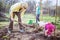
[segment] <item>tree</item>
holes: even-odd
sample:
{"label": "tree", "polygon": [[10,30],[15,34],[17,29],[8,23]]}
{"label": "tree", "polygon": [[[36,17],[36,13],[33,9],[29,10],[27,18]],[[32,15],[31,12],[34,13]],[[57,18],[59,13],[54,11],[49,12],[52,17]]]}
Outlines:
{"label": "tree", "polygon": [[31,13],[32,12],[33,12],[35,5],[35,1],[29,1],[27,2],[29,6],[27,12]]}
{"label": "tree", "polygon": [[51,14],[48,12],[50,12],[50,8],[52,8],[52,1],[48,0],[46,0],[44,3],[44,5],[47,10],[48,16]]}
{"label": "tree", "polygon": [[2,2],[0,2],[0,11],[2,11]]}
{"label": "tree", "polygon": [[56,7],[55,18],[55,24],[57,21],[57,12],[58,0],[56,0]]}
{"label": "tree", "polygon": [[0,1],[0,20],[5,20],[4,16],[5,18],[5,12],[4,14],[5,10],[4,5],[3,6],[3,1]]}
{"label": "tree", "polygon": [[41,13],[40,16],[41,14],[40,18],[41,17],[40,19],[42,22],[43,18],[42,7],[42,0],[40,0],[40,5],[41,11],[40,9]]}

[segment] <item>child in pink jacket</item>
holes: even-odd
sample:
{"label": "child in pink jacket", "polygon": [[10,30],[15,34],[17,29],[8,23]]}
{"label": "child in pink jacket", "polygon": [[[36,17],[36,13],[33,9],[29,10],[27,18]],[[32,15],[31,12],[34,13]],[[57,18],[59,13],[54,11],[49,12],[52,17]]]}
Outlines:
{"label": "child in pink jacket", "polygon": [[53,34],[51,33],[55,31],[55,25],[51,24],[53,23],[48,22],[45,26],[45,36],[51,36]]}

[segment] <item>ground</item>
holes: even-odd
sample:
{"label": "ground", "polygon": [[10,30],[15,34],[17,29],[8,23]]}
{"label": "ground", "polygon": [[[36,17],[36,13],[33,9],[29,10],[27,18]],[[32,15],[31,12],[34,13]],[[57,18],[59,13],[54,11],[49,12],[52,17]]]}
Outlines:
{"label": "ground", "polygon": [[[55,36],[54,37],[51,37],[51,38],[49,37],[49,38],[44,36],[44,32],[43,31],[39,31],[39,32],[32,32],[33,30],[31,30],[31,28],[30,28],[31,31],[28,31],[27,32],[26,31],[22,33],[21,32],[19,32],[19,28],[17,24],[16,25],[14,25],[14,29],[13,30],[12,33],[9,34],[9,33],[7,35],[10,35],[8,37],[11,38],[9,40],[60,40],[60,37],[56,38]],[[50,39],[49,39],[50,38]]]}
{"label": "ground", "polygon": [[[48,38],[45,38],[43,32],[42,31],[35,33],[36,32],[32,32],[33,30],[31,32],[29,31],[26,32],[26,31],[22,33],[18,31],[20,30],[19,29],[18,25],[15,25],[12,33],[8,35],[10,36],[7,36],[11,39],[9,40],[44,40]],[[31,28],[29,29],[31,30]]]}
{"label": "ground", "polygon": [[[43,36],[45,35],[41,35],[44,33],[42,32],[35,33],[31,32],[25,32],[23,33],[19,32],[19,30],[18,23],[16,22],[14,22],[14,27],[13,32],[9,35],[10,39],[11,40],[43,40],[47,39]],[[22,18],[22,22],[28,24],[29,20],[32,20],[34,24],[35,22],[35,15],[31,14],[25,14]],[[3,21],[1,22],[0,23],[0,28],[9,27],[9,21]],[[47,21],[56,22],[54,21],[55,17],[50,18],[52,17],[50,16],[44,16],[43,19],[43,21]],[[15,17],[15,20],[17,20],[17,17]],[[59,28],[60,24],[59,26],[57,26],[60,30],[60,26]],[[9,14],[6,16],[9,17]],[[32,28],[29,29],[32,30]]]}
{"label": "ground", "polygon": [[[20,31],[18,30],[17,26],[14,26],[14,30],[15,32],[12,33],[11,35],[14,35],[14,37],[13,38],[11,38],[11,40],[44,40],[44,37],[42,35],[40,36],[40,32],[39,33],[33,33],[33,32],[31,33],[31,32],[28,32],[28,33],[27,32],[21,33],[17,31]],[[40,38],[41,37],[41,38]]]}

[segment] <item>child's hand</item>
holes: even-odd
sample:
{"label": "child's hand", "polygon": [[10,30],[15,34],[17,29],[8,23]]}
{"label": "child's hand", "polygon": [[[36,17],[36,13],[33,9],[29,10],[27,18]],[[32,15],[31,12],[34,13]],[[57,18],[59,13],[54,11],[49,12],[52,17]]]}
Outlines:
{"label": "child's hand", "polygon": [[49,35],[47,34],[48,30],[45,30],[45,36]]}

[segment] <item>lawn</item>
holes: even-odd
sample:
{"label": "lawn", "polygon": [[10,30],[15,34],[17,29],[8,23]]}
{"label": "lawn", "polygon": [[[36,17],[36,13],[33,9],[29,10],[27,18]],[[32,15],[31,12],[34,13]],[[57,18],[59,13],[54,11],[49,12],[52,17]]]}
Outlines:
{"label": "lawn", "polygon": [[[27,24],[29,21],[30,20],[32,20],[34,24],[35,22],[35,15],[31,14],[25,14],[22,18],[22,22]],[[48,22],[46,21],[55,22],[55,17],[47,16],[43,16],[43,21]],[[4,26],[9,25],[9,21],[4,21],[0,22],[0,27]],[[60,28],[59,26],[60,26],[60,25],[57,25],[56,25],[59,30]],[[13,19],[17,20],[18,19],[17,16]],[[9,17],[9,14],[8,14],[5,16]],[[14,22],[14,24],[17,24],[17,22]],[[42,19],[42,16],[39,18]]]}

